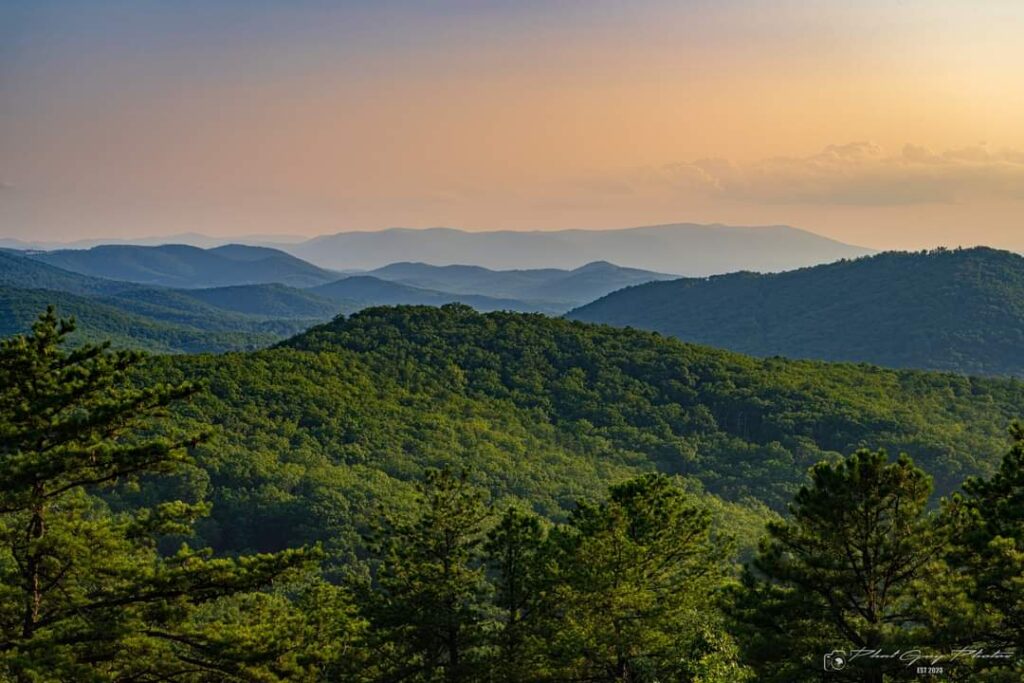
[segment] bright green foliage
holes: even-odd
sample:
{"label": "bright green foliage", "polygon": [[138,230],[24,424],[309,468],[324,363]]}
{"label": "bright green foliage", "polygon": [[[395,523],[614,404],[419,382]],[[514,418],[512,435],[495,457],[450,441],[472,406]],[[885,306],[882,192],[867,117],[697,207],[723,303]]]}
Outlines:
{"label": "bright green foliage", "polygon": [[881,681],[883,672],[890,676],[915,675],[905,662],[852,657],[854,650],[881,650],[890,653],[913,646],[930,646],[916,627],[920,615],[915,592],[917,582],[929,576],[948,546],[926,508],[931,488],[930,478],[904,455],[890,463],[884,452],[860,451],[838,464],[821,463],[813,469],[811,485],[801,489],[791,506],[791,518],[769,524],[769,534],[744,581],[734,608],[746,660],[757,670],[757,680],[787,682],[820,680],[826,653],[841,649],[852,656],[845,675],[855,681]]}
{"label": "bright green foliage", "polygon": [[238,659],[225,625],[204,629],[202,606],[268,584],[293,568],[309,562],[305,553],[295,550],[276,555],[218,559],[185,546],[167,557],[157,553],[157,540],[168,535],[189,535],[192,521],[206,512],[209,506],[175,501],[114,514],[92,491],[142,476],[170,472],[187,462],[187,448],[197,441],[192,437],[174,437],[174,427],[161,428],[159,417],[169,403],[193,394],[190,384],[154,384],[142,390],[126,385],[125,374],[141,357],[131,352],[110,352],[103,346],[83,346],[68,354],[60,346],[74,324],[58,320],[51,309],[39,318],[31,334],[3,341],[0,349],[0,673],[15,680],[154,680],[167,675],[186,680],[229,680],[250,671],[265,671],[256,660],[276,647],[269,642]]}
{"label": "bright green foliage", "polygon": [[665,475],[649,475],[612,487],[608,499],[600,504],[582,504],[573,514],[569,524],[553,532],[546,562],[544,611],[548,621],[543,631],[552,679],[620,682],[665,681],[739,681],[745,677],[734,663],[715,605],[716,591],[729,571],[730,543],[712,533],[709,513],[694,503]]}
{"label": "bright green foliage", "polygon": [[[700,481],[706,491],[730,501],[719,507],[721,521],[749,528],[736,536],[757,537],[761,525],[746,503],[754,498],[782,511],[814,463],[868,446],[909,453],[936,479],[939,493],[952,492],[968,474],[990,474],[1005,449],[1005,428],[1024,403],[1024,383],[937,374],[775,359],[761,361],[643,333],[529,315],[479,314],[463,306],[372,309],[315,329],[278,348],[252,353],[151,359],[137,374],[140,384],[204,380],[210,390],[174,411],[186,428],[216,427],[210,441],[196,448],[214,510],[198,527],[202,538],[219,552],[273,551],[299,544],[322,542],[339,557],[353,551],[380,501],[399,511],[408,508],[425,469],[445,465],[473,468],[475,478],[496,502],[526,504],[548,519],[564,520],[573,503],[628,477],[658,470]],[[166,497],[165,481],[154,497]]]}
{"label": "bright green foliage", "polygon": [[468,681],[479,670],[484,639],[483,625],[486,585],[480,561],[480,545],[484,536],[484,524],[489,514],[479,492],[471,486],[466,473],[456,474],[449,469],[428,472],[417,502],[419,508],[411,520],[401,520],[387,517],[370,548],[375,564],[373,591],[368,596],[366,608],[376,639],[375,657],[387,680],[435,681]]}

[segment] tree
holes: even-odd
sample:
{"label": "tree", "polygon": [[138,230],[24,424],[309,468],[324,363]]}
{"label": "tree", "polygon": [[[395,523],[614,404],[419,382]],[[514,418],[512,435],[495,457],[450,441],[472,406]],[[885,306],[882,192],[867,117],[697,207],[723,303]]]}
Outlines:
{"label": "tree", "polygon": [[861,451],[836,464],[823,462],[812,468],[810,485],[800,489],[790,507],[791,517],[768,524],[768,534],[734,599],[732,611],[747,662],[755,668],[758,681],[813,681],[823,676],[825,654],[839,649],[849,657],[844,670],[831,675],[834,680],[878,682],[886,675],[897,677],[916,673],[905,661],[875,658],[865,653],[876,651],[886,654],[916,646],[922,634],[914,629],[920,616],[915,597],[919,580],[927,577],[948,546],[926,508],[931,488],[930,478],[905,455],[891,463],[884,452]]}
{"label": "tree", "polygon": [[484,524],[489,514],[480,493],[471,486],[466,471],[457,474],[446,468],[428,471],[420,490],[415,518],[407,520],[386,516],[370,547],[376,570],[365,600],[368,619],[377,641],[377,653],[384,680],[455,681],[470,680],[484,642],[484,622],[486,584],[480,555]]}
{"label": "tree", "polygon": [[715,605],[716,591],[729,569],[730,542],[713,535],[709,511],[697,505],[666,475],[647,475],[610,488],[609,499],[599,504],[581,504],[567,525],[552,532],[544,586],[548,625],[545,634],[554,679],[619,682],[658,681],[742,681],[746,676],[730,659],[730,642],[720,626]]}
{"label": "tree", "polygon": [[496,589],[494,599],[498,614],[498,625],[495,639],[496,649],[493,668],[499,681],[516,682],[538,677],[538,669],[541,665],[537,657],[536,629],[539,618],[539,586],[543,571],[541,562],[546,533],[540,518],[510,506],[500,521],[488,534],[485,550]]}
{"label": "tree", "polygon": [[171,436],[159,418],[166,405],[190,397],[197,389],[187,384],[135,388],[127,381],[128,373],[143,358],[135,352],[110,352],[107,345],[86,345],[67,353],[61,344],[74,328],[73,320],[58,320],[52,307],[39,317],[30,333],[0,342],[0,671],[5,678],[20,680],[112,680],[174,676],[187,680],[221,680],[247,675],[262,667],[257,649],[232,659],[223,622],[213,630],[204,629],[200,608],[263,586],[310,561],[310,554],[296,550],[274,555],[220,559],[185,545],[169,556],[160,556],[156,541],[169,535],[189,536],[192,522],[208,510],[206,504],[170,501],[151,507],[112,512],[96,492],[141,477],[173,472],[189,463],[188,449],[200,439],[194,435]]}
{"label": "tree", "polygon": [[954,547],[950,554],[950,563],[955,569],[966,594],[968,609],[958,609],[956,629],[940,624],[960,638],[956,644],[965,649],[983,651],[990,655],[1001,651],[1004,656],[990,658],[977,658],[972,662],[981,677],[982,672],[993,680],[1019,680],[1021,663],[1016,663],[1015,677],[1008,671],[1014,664],[1005,655],[1024,648],[1024,426],[1015,422],[1011,427],[1012,447],[991,479],[971,478],[964,483],[964,495],[956,495],[944,511],[956,532]]}

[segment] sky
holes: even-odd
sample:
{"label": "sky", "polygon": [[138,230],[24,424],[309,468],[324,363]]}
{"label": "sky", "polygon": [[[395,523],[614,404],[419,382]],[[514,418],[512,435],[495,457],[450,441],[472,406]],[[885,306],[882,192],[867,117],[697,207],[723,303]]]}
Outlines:
{"label": "sky", "polygon": [[1024,7],[1020,0],[509,0],[245,1],[207,0],[0,0],[0,237],[56,241],[198,232],[214,235],[307,235],[380,228],[447,226],[471,230],[609,228],[675,222],[792,225],[865,247],[901,249],[984,244],[1024,251]]}

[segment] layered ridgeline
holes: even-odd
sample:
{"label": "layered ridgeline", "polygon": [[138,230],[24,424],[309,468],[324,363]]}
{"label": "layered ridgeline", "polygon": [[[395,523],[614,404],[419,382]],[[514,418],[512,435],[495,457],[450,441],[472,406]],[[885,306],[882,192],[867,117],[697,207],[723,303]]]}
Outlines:
{"label": "layered ridgeline", "polygon": [[635,228],[598,230],[512,231],[469,232],[450,228],[412,229],[398,228],[374,232],[348,232],[316,237],[305,242],[278,246],[290,253],[325,268],[360,269],[379,267],[408,259],[411,253],[419,260],[436,265],[473,264],[493,269],[544,268],[573,269],[594,261],[608,261],[635,268],[694,276],[745,270],[772,272],[865,255],[872,251],[840,242],[788,226],[747,227],[718,225],[670,224]]}
{"label": "layered ridgeline", "polygon": [[109,340],[117,347],[169,353],[254,349],[270,344],[332,317],[340,311],[357,309],[303,290],[276,284],[262,284],[199,289],[175,289],[149,286],[77,273],[47,264],[21,252],[0,251],[0,337],[24,331],[47,305],[55,305],[62,315],[75,317],[79,325],[69,341],[74,343]]}
{"label": "layered ridgeline", "polygon": [[865,446],[908,452],[936,478],[939,493],[949,493],[969,474],[990,471],[1006,448],[1006,426],[1024,407],[1024,383],[813,361],[762,360],[684,343],[649,333],[514,313],[480,314],[465,306],[374,308],[315,328],[272,349],[238,355],[153,358],[144,381],[202,380],[210,390],[179,414],[186,422],[214,428],[214,438],[198,450],[213,504],[213,520],[202,527],[205,539],[220,550],[271,549],[323,539],[339,552],[356,544],[357,534],[380,504],[401,507],[426,468],[446,464],[473,469],[473,480],[499,501],[514,496],[548,517],[561,518],[576,500],[592,498],[608,483],[651,470],[682,474],[733,504],[719,504],[736,528],[755,527],[763,514],[756,500],[781,510],[814,463]]}
{"label": "layered ridgeline", "polygon": [[71,341],[110,339],[115,345],[159,352],[213,352],[251,349],[268,345],[339,314],[379,305],[439,305],[460,302],[482,311],[507,310],[559,314],[620,287],[672,276],[596,262],[571,271],[553,269],[539,270],[495,271],[469,266],[440,267],[409,263],[395,264],[367,274],[344,275],[325,271],[277,250],[233,245],[208,250],[172,245],[148,247],[122,246],[40,253],[0,250],[0,337],[25,329],[44,305],[56,304],[63,315],[74,315],[80,323]]}
{"label": "layered ridgeline", "polygon": [[[423,263],[398,262],[367,272],[369,276],[417,287],[466,295],[478,295],[532,304],[539,312],[562,312],[622,288],[647,282],[672,279],[677,276],[645,270],[621,267],[606,261],[595,261],[571,270],[563,270],[552,268],[532,269],[493,270],[478,266],[460,265],[436,266]],[[469,300],[460,302],[474,305]]]}
{"label": "layered ridgeline", "polygon": [[754,355],[866,362],[887,366],[932,369],[987,375],[1024,375],[1024,257],[1005,251],[979,248],[915,253],[891,253],[771,275],[745,273],[646,284],[618,291],[569,313],[572,319],[653,330],[684,339]]}
{"label": "layered ridgeline", "polygon": [[30,257],[55,267],[85,275],[144,284],[181,288],[193,288],[251,284],[279,283],[300,287],[312,286],[336,280],[339,274],[316,266],[276,249],[232,244],[208,249],[184,245],[139,246],[133,245],[105,245],[82,250],[69,249],[50,251],[26,252]]}

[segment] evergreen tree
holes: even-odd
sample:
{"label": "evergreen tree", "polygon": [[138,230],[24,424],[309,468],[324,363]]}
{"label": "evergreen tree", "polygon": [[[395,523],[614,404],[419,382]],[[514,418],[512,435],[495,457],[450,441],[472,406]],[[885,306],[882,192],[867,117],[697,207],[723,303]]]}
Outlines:
{"label": "evergreen tree", "polygon": [[471,486],[466,472],[457,474],[447,469],[429,471],[421,488],[415,519],[407,520],[386,516],[381,529],[371,543],[376,569],[373,583],[366,598],[366,611],[377,642],[376,656],[383,680],[444,681],[451,682],[473,680],[478,671],[484,643],[484,623],[487,587],[481,555],[484,525],[489,513],[479,492]]}
{"label": "evergreen tree", "polygon": [[[1012,446],[995,474],[990,479],[972,478],[964,483],[964,496],[956,496],[944,511],[956,530],[956,542],[949,559],[966,594],[967,610],[955,602],[950,609],[948,599],[938,629],[959,637],[957,644],[965,650],[974,650],[994,657],[976,657],[971,661],[978,676],[988,676],[987,680],[1018,680],[1024,671],[1018,655],[1024,650],[1024,426],[1016,422],[1011,428]],[[958,620],[951,626],[949,612]]]}
{"label": "evergreen tree", "polygon": [[828,680],[876,682],[886,677],[913,677],[917,671],[905,662],[874,658],[862,653],[879,650],[887,654],[929,644],[916,626],[921,615],[917,602],[918,582],[931,576],[947,546],[926,508],[931,488],[930,478],[905,455],[890,463],[884,452],[859,451],[838,464],[823,462],[813,468],[811,485],[801,488],[790,507],[791,517],[768,524],[768,534],[736,595],[733,612],[747,661],[756,669],[758,681],[796,682],[820,680],[825,671],[825,655],[835,650],[847,653],[845,661],[834,664]]}
{"label": "evergreen tree", "polygon": [[59,320],[52,308],[40,316],[30,333],[0,342],[0,677],[6,680],[217,680],[256,676],[273,677],[275,663],[260,658],[275,647],[271,642],[241,654],[232,644],[230,623],[208,621],[203,613],[242,591],[259,588],[308,561],[308,555],[298,550],[277,555],[218,559],[184,545],[170,557],[158,554],[157,540],[168,535],[189,536],[193,520],[207,511],[206,504],[178,501],[113,513],[96,492],[144,476],[176,471],[189,461],[188,450],[199,439],[192,435],[169,437],[158,420],[164,407],[195,393],[189,384],[132,388],[126,375],[142,358],[134,352],[110,352],[106,345],[86,345],[67,353],[61,343],[74,329],[73,321]]}
{"label": "evergreen tree", "polygon": [[647,475],[610,488],[609,499],[600,504],[580,504],[568,525],[552,532],[544,590],[545,612],[550,617],[544,635],[553,679],[634,683],[644,681],[740,681],[746,678],[732,660],[731,643],[720,626],[714,594],[729,569],[730,543],[712,534],[710,513],[690,501],[686,494],[665,475]]}
{"label": "evergreen tree", "polygon": [[537,653],[536,630],[538,619],[540,581],[543,571],[542,562],[545,531],[540,518],[510,506],[500,521],[488,534],[485,549],[495,585],[494,599],[499,621],[495,638],[496,648],[493,670],[496,680],[513,683],[539,677],[541,665]]}

